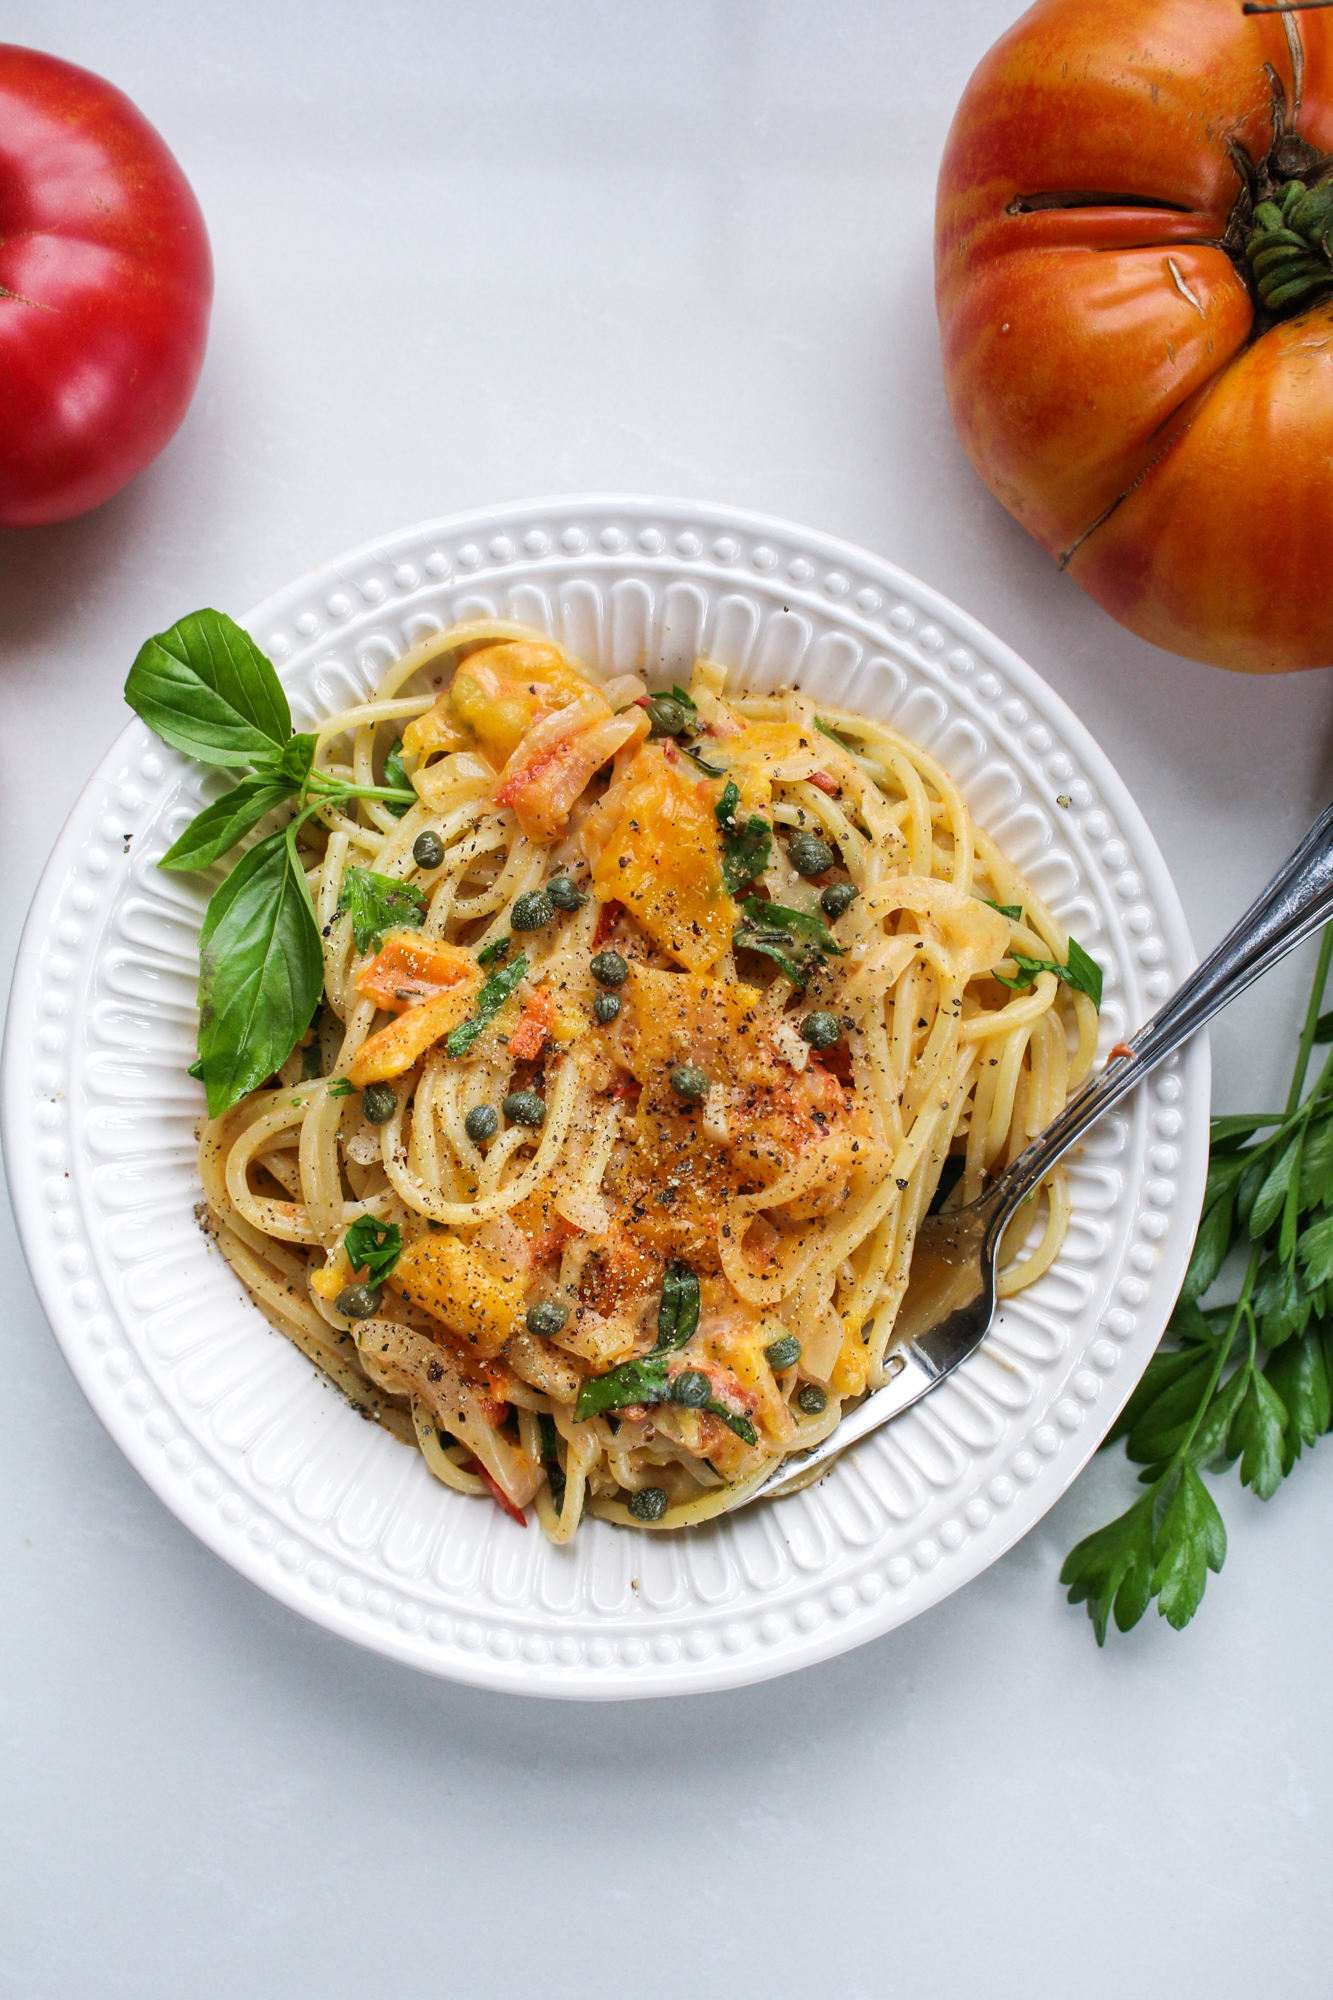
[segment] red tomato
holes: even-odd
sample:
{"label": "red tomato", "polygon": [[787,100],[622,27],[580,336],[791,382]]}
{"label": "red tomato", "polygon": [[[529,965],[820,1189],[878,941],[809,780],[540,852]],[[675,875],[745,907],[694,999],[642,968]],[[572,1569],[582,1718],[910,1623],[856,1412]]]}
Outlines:
{"label": "red tomato", "polygon": [[35,526],[78,515],[113,495],[156,456],[179,426],[195,388],[204,354],[212,292],[212,259],[202,215],[183,173],[157,133],[119,90],[85,70],[36,51],[0,44],[0,525]]}
{"label": "red tomato", "polygon": [[1333,182],[1321,182],[1333,150],[1333,12],[1246,16],[1236,0],[1039,0],[983,60],[961,100],[941,162],[936,223],[936,288],[948,401],[968,456],[990,488],[1096,602],[1140,636],[1187,656],[1251,672],[1333,664],[1333,594],[1325,587],[1333,538]]}

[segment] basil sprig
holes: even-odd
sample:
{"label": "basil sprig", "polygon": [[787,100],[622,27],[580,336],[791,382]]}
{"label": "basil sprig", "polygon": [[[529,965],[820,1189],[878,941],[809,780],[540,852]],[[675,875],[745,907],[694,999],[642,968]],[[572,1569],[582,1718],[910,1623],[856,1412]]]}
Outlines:
{"label": "basil sprig", "polygon": [[798,988],[803,988],[813,966],[824,957],[845,955],[820,917],[810,912],[789,908],[750,895],[740,904],[746,921],[734,934],[733,942],[737,948],[754,951],[775,960]]}
{"label": "basil sprig", "polygon": [[353,1271],[367,1270],[366,1284],[379,1286],[388,1278],[400,1257],[403,1247],[400,1229],[397,1224],[381,1222],[371,1214],[363,1214],[354,1221],[344,1238],[343,1247]]}
{"label": "basil sprig", "polygon": [[355,949],[360,953],[379,948],[385,931],[390,928],[420,928],[425,918],[426,898],[420,889],[398,878],[390,878],[370,870],[348,865],[344,872],[335,915],[350,914]]}
{"label": "basil sprig", "polygon": [[[1103,970],[1072,937],[1069,944],[1068,964],[1063,965],[1051,960],[1040,960],[1015,952],[1008,954],[1019,969],[1018,978],[1010,978],[993,970],[991,975],[1002,984],[1016,990],[1024,990],[1032,986],[1039,972],[1049,972],[1092,999],[1094,1006],[1100,1011],[1103,987]],[[1009,915],[1007,908],[1002,914]]]}
{"label": "basil sprig", "polygon": [[446,1054],[452,1058],[461,1057],[468,1052],[485,1028],[515,991],[527,972],[526,953],[521,953],[512,964],[490,974],[479,991],[474,1013],[451,1032],[445,1040]]}
{"label": "basil sprig", "polygon": [[736,809],[742,796],[734,780],[728,779],[722,795],[714,808],[714,814],[722,834],[722,872],[725,889],[732,894],[757,878],[768,864],[772,846],[772,827],[761,815],[751,814],[743,824],[736,819]]}
{"label": "basil sprig", "polygon": [[198,1072],[205,1086],[210,1116],[219,1116],[281,1066],[307,1027],[323,991],[323,946],[295,840],[301,824],[323,808],[370,796],[408,810],[417,798],[407,783],[371,788],[347,784],[314,769],[315,735],[293,733],[290,709],[274,668],[247,633],[224,614],[206,607],[145,642],[129,671],[124,694],[131,707],[164,741],[187,756],[223,769],[251,767],[251,774],[198,815],[158,864],[172,870],[202,870],[225,856],[270,813],[292,800],[297,809],[286,827],[259,840],[227,875],[209,903],[200,937]]}

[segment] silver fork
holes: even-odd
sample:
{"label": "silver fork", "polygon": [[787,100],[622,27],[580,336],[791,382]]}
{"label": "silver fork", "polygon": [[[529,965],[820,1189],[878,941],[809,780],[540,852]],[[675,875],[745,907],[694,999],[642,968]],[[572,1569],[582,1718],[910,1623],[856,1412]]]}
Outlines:
{"label": "silver fork", "polygon": [[1329,808],[1231,932],[1126,1046],[1128,1053],[1110,1062],[976,1203],[927,1219],[916,1238],[908,1290],[896,1328],[890,1379],[846,1416],[828,1438],[807,1453],[782,1461],[774,1476],[739,1503],[791,1494],[822,1474],[837,1456],[920,1400],[980,1346],[996,1309],[996,1257],[1006,1224],[1059,1158],[1097,1119],[1236,996],[1333,915],[1333,807]]}

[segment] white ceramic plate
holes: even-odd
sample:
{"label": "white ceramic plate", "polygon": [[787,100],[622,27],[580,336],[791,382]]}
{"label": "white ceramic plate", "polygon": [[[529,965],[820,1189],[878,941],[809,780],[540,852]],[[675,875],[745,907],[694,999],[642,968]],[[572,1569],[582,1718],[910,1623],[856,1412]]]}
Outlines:
{"label": "white ceramic plate", "polygon": [[[568,1697],[647,1696],[744,1684],[838,1653],[915,1616],[993,1562],[1055,1502],[1101,1440],[1154,1349],[1181,1281],[1200,1207],[1206,1163],[1210,1060],[1203,1038],[1095,1129],[1070,1167],[1075,1218],[1058,1262],[1035,1288],[1005,1305],[982,1351],[915,1409],[863,1444],[815,1489],[676,1537],[632,1534],[590,1519],[567,1551],[433,1482],[418,1455],[357,1416],[255,1309],[196,1221],[195,1131],[203,1095],[191,1080],[201,889],[154,864],[218,782],[187,765],[136,722],[123,733],[79,800],[38,888],[15,972],[4,1051],[3,1133],[10,1188],[36,1286],[76,1378],[115,1440],[159,1496],[209,1547],[276,1597],[348,1638],[435,1674],[510,1691]],[[350,555],[270,598],[245,623],[282,672],[299,729],[349,702],[422,633],[469,616],[509,616],[552,631],[591,662],[682,677],[700,649],[728,662],[749,688],[792,683],[894,724],[946,764],[978,817],[1105,968],[1102,1053],[1137,1027],[1193,964],[1192,946],[1167,868],[1124,784],[1080,723],[1029,667],[964,613],[887,563],[824,536],[737,511],[642,497],[528,503],[413,528]]]}

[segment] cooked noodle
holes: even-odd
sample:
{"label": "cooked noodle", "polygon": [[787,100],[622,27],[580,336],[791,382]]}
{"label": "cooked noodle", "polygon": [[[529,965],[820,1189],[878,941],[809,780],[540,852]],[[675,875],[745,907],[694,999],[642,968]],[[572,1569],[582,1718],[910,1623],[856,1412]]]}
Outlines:
{"label": "cooked noodle", "polygon": [[[946,1205],[973,1200],[1089,1074],[1098,1026],[1093,1002],[1045,970],[1015,990],[1012,952],[1064,965],[1069,943],[1059,923],[971,817],[948,773],[890,728],[804,696],[726,697],[724,668],[698,659],[674,737],[650,738],[645,683],[627,674],[604,684],[541,633],[481,620],[428,639],[392,666],[374,696],[319,726],[317,768],[373,787],[395,749],[419,797],[401,818],[381,799],[324,809],[298,836],[326,955],[324,1005],[278,1077],[203,1129],[200,1171],[217,1240],[261,1310],[371,1416],[420,1449],[432,1474],[455,1491],[535,1509],[547,1535],[567,1542],[585,1509],[627,1525],[686,1526],[735,1506],[781,1458],[829,1435],[846,1404],[885,1381],[916,1234],[949,1165]],[[1059,1252],[1070,1209],[1059,1167],[1005,1235],[1000,1295],[1037,1280]],[[355,943],[348,869],[416,886],[407,922]],[[343,1245],[360,1216],[397,1228],[403,1254],[372,1290]],[[588,1384],[637,1363],[655,1396],[575,1412]],[[526,969],[460,1054],[448,1036],[486,1011],[489,983],[522,952]],[[762,872],[726,891],[722,861],[759,821]],[[811,835],[827,844],[833,866],[802,874]],[[824,907],[827,943],[799,956]],[[565,908],[540,900],[554,878]]]}

